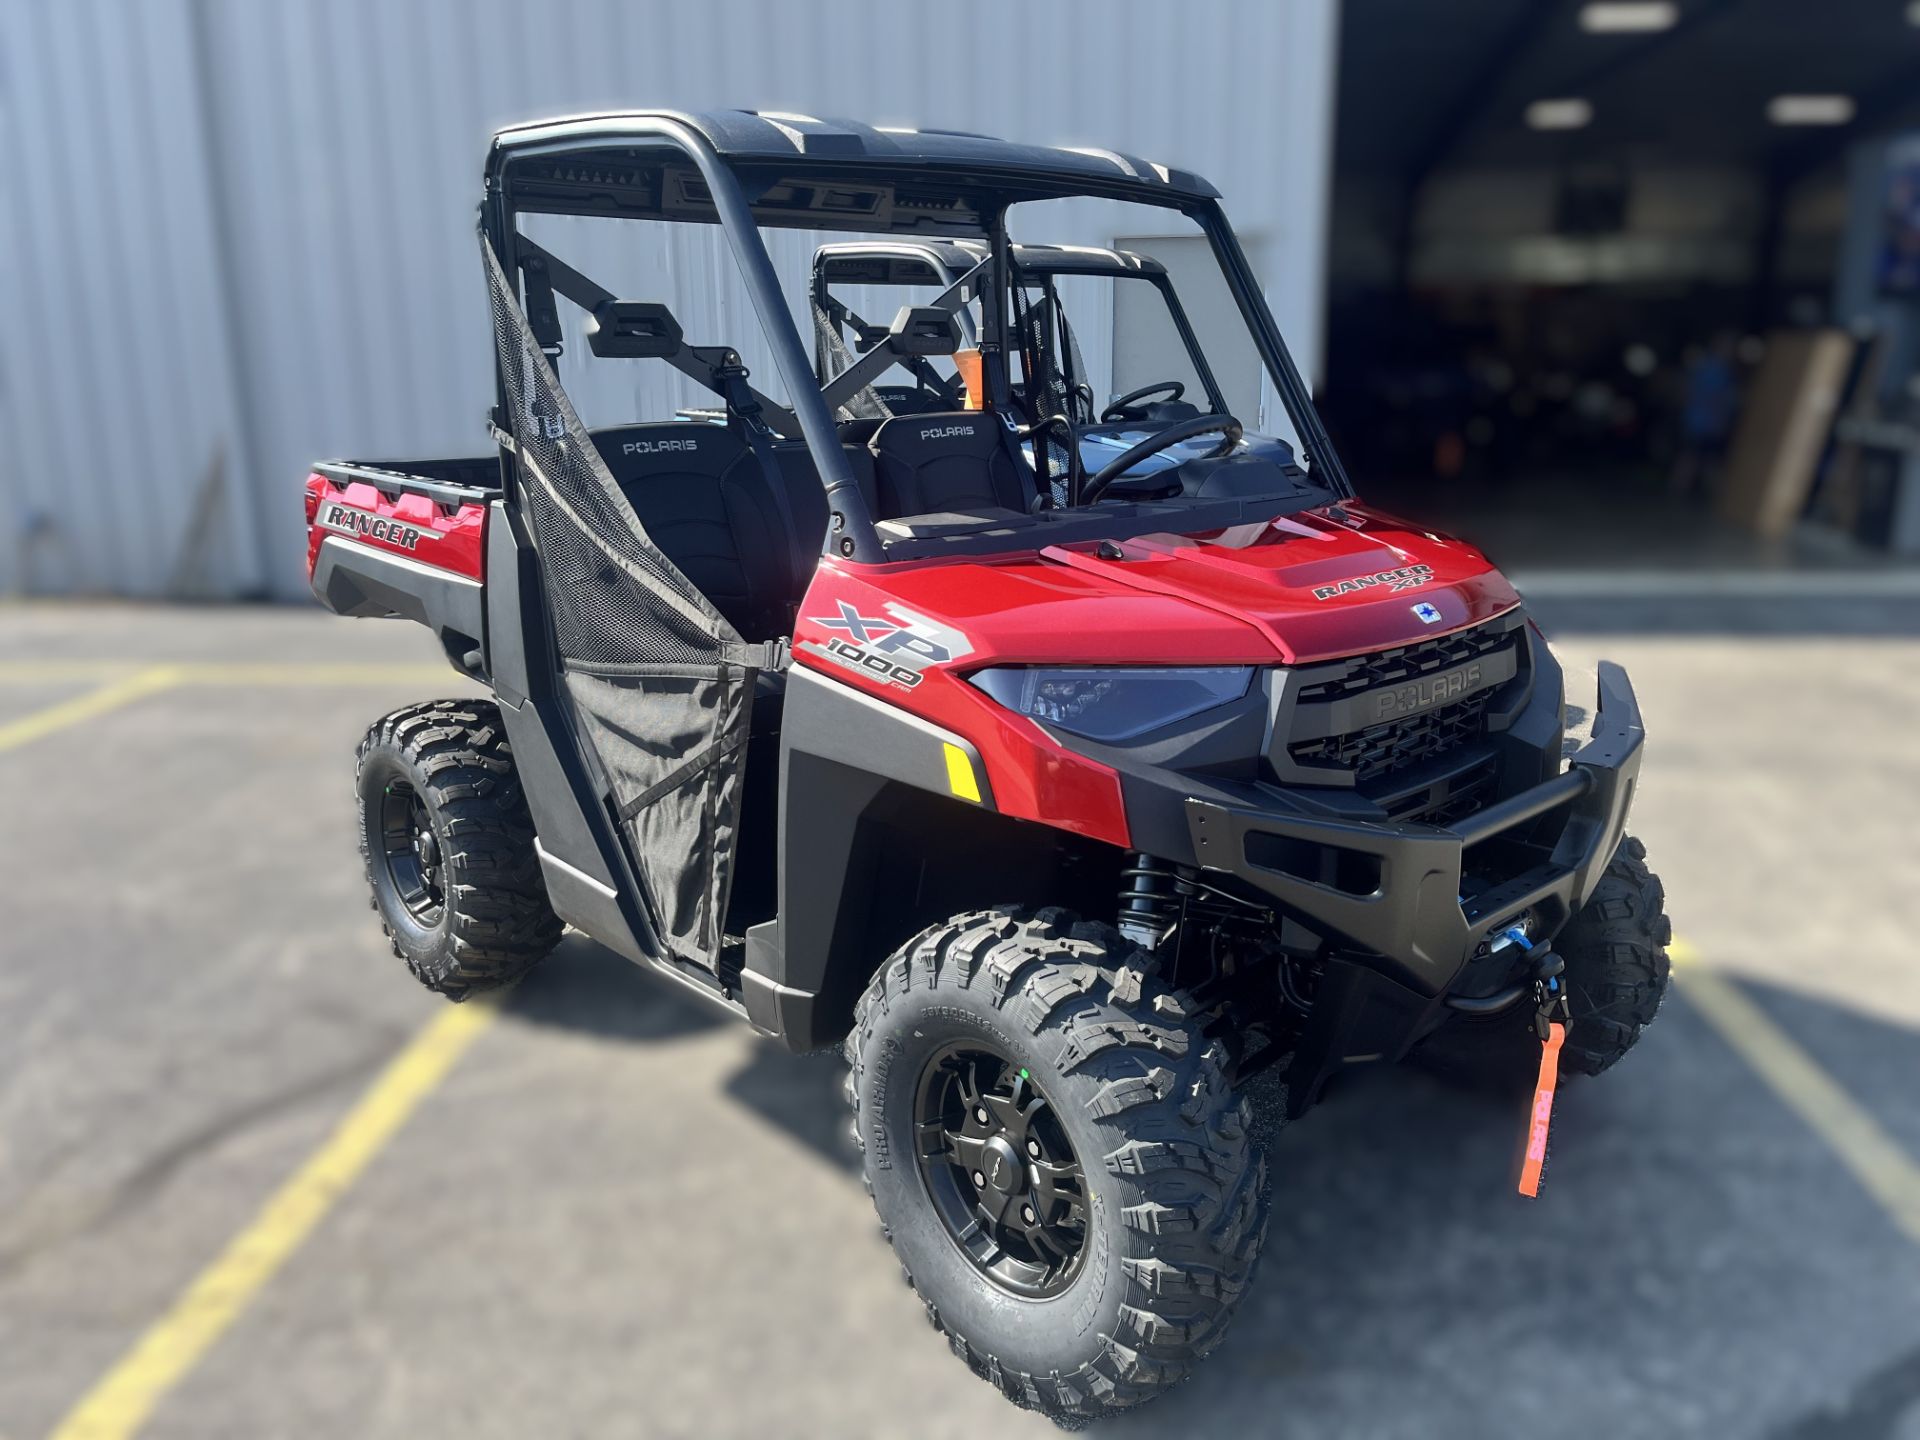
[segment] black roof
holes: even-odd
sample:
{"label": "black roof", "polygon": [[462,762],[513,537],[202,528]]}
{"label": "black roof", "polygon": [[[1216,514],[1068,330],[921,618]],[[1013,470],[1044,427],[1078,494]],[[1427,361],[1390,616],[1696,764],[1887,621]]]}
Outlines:
{"label": "black roof", "polygon": [[573,116],[514,125],[496,133],[494,151],[593,149],[609,145],[659,143],[662,122],[695,131],[725,160],[746,162],[789,161],[797,157],[840,165],[871,165],[880,170],[925,164],[1028,180],[1051,180],[1103,189],[1140,187],[1161,203],[1177,198],[1218,199],[1218,190],[1194,173],[1114,151],[1019,144],[961,131],[869,126],[858,122],[773,111],[731,110],[695,113],[661,110],[637,110]]}

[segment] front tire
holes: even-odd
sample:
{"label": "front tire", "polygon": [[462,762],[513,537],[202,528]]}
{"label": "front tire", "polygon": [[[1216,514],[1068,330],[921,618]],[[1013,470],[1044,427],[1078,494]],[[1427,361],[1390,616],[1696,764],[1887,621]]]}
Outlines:
{"label": "front tire", "polygon": [[356,793],[360,812],[361,850],[374,905],[395,952],[425,986],[455,1000],[515,980],[556,946],[564,927],[550,906],[534,845],[534,830],[496,705],[486,701],[440,700],[396,710],[372,726],[358,749]]}
{"label": "front tire", "polygon": [[1180,1382],[1221,1337],[1253,1271],[1267,1221],[1264,1162],[1249,1137],[1249,1109],[1226,1081],[1226,1048],[1205,1036],[1183,997],[1147,973],[1144,956],[1110,928],[1052,910],[972,912],[930,929],[892,955],[861,1000],[847,1048],[849,1087],[869,1191],[909,1279],[958,1357],[1017,1404],[1077,1422],[1127,1409]]}

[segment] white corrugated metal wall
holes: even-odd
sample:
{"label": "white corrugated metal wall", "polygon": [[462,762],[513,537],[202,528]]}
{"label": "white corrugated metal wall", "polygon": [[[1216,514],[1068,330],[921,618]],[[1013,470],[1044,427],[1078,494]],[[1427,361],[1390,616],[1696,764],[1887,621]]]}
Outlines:
{"label": "white corrugated metal wall", "polygon": [[[1195,168],[1218,183],[1298,357],[1311,368],[1318,358],[1337,0],[1202,0],[1171,8],[1093,0],[977,0],[959,9],[872,0],[545,0],[6,0],[0,124],[12,160],[0,188],[8,322],[0,328],[0,422],[10,440],[0,474],[0,591],[302,594],[297,494],[307,461],[322,456],[480,453],[492,375],[474,224],[485,138],[500,123],[573,110],[640,106],[784,108],[891,124],[950,126],[1038,142],[1108,146]],[[693,337],[750,342],[721,282],[668,297]],[[1103,244],[1114,237],[1090,232],[1045,238]]]}

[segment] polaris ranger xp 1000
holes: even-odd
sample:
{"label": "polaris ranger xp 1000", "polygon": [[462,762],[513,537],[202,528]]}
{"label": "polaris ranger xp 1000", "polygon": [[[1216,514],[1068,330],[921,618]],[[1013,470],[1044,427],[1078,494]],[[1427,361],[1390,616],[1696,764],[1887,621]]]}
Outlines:
{"label": "polaris ranger xp 1000", "polygon": [[[1421,1054],[1495,1078],[1603,1071],[1633,1045],[1667,985],[1662,889],[1624,828],[1642,752],[1640,714],[1623,672],[1603,665],[1585,743],[1567,748],[1561,671],[1506,580],[1475,549],[1372,511],[1356,499],[1211,185],[1193,173],[1108,151],[1056,149],[775,114],[630,112],[526,125],[493,139],[480,226],[496,350],[495,452],[482,459],[323,463],[306,481],[312,589],[336,613],[418,619],[492,699],[423,702],[379,720],[358,751],[366,874],[393,947],[425,984],[456,999],[519,976],[572,926],[799,1050],[844,1046],[855,1135],[881,1222],[934,1324],[968,1365],[1014,1400],[1068,1420],[1115,1412],[1178,1382],[1218,1340],[1247,1286],[1268,1220],[1268,1180],[1245,1087],[1255,1078],[1297,1117],[1343,1069]],[[1181,228],[1220,274],[1207,353],[1240,356],[1258,391],[1204,381],[1205,413],[1155,416],[1144,437],[1090,472],[1023,296],[1012,236],[1109,206]],[[819,375],[796,324],[821,236],[961,240],[965,268]],[[688,335],[671,305],[697,250],[740,303],[706,306],[754,333]],[[936,361],[944,408],[890,410],[874,382]],[[660,419],[581,422],[588,395],[658,396]],[[1115,309],[1111,345],[1137,373],[1156,333]],[[1521,1187],[1538,1180],[1546,1107],[1536,1104]],[[1064,472],[1041,479],[1031,459],[1046,434]],[[1260,416],[1224,413],[1229,393],[1259,394]],[[617,261],[641,294],[605,288]]]}

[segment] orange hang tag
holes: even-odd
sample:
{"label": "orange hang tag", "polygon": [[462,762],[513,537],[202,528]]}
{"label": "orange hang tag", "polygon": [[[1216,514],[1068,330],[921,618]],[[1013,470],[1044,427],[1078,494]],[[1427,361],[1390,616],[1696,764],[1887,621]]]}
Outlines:
{"label": "orange hang tag", "polygon": [[1555,1020],[1549,1026],[1548,1035],[1543,1044],[1539,1071],[1533,1098],[1525,1156],[1518,1186],[1519,1194],[1529,1198],[1536,1197],[1546,1154],[1553,1101],[1556,1087],[1559,1054],[1565,1037],[1565,1025]]}
{"label": "orange hang tag", "polygon": [[976,348],[964,348],[954,352],[953,357],[958,375],[964,387],[963,409],[979,411],[983,409],[985,396],[982,352]]}

